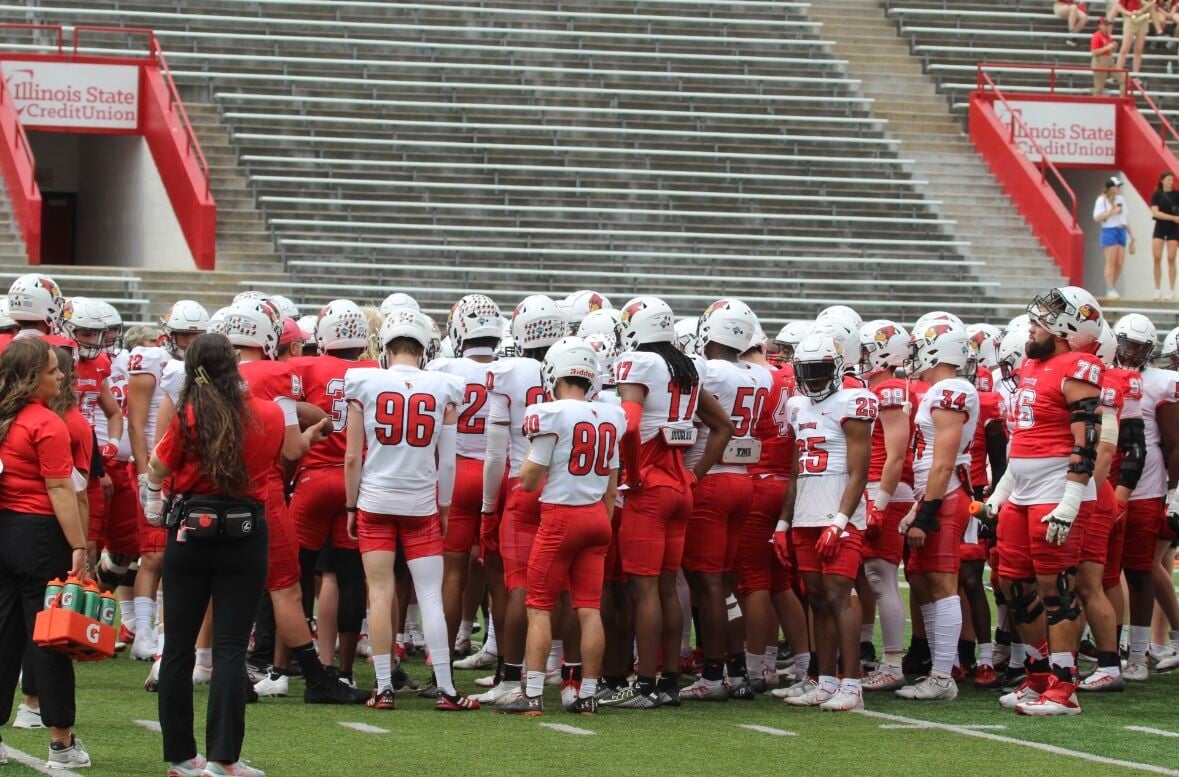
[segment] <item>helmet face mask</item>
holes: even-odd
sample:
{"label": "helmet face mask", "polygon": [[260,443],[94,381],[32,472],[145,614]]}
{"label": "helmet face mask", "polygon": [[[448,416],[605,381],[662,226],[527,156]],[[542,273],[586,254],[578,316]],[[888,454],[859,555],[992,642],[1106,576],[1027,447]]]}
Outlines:
{"label": "helmet face mask", "polygon": [[1101,331],[1102,317],[1100,308],[1091,294],[1077,287],[1052,288],[1047,294],[1036,295],[1028,306],[1027,313],[1030,319],[1056,337],[1066,340],[1071,350],[1086,348],[1099,338]]}
{"label": "helmet face mask", "polygon": [[796,383],[800,392],[815,401],[819,401],[828,397],[835,392],[837,385],[837,365],[835,361],[819,361],[813,362],[795,361],[794,366]]}
{"label": "helmet face mask", "polygon": [[1144,343],[1136,341],[1123,334],[1118,334],[1117,339],[1117,345],[1115,359],[1115,363],[1118,367],[1132,369],[1142,369],[1154,354],[1154,344],[1149,342]]}

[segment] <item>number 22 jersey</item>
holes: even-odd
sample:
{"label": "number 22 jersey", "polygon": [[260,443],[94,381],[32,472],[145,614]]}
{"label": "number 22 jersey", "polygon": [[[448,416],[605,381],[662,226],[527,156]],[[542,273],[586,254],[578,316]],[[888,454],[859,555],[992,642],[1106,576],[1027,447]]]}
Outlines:
{"label": "number 22 jersey", "polygon": [[[794,434],[798,451],[795,505],[793,527],[827,527],[831,515],[837,514],[849,478],[847,466],[847,448],[844,424],[848,421],[875,421],[878,411],[878,400],[867,388],[840,389],[818,403],[806,396],[792,397],[788,403],[789,424]],[[864,499],[860,499],[853,513],[849,516],[851,524],[862,530],[866,527]]]}

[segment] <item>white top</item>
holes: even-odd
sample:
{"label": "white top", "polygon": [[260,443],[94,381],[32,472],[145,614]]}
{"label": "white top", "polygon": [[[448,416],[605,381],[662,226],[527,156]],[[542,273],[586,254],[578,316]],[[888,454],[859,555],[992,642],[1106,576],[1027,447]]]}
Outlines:
{"label": "white top", "polygon": [[[838,512],[848,480],[846,438],[844,432],[844,422],[851,420],[875,421],[878,411],[878,399],[867,388],[840,389],[818,403],[803,395],[792,397],[787,405],[790,426],[794,434],[799,453],[796,475],[796,493],[793,525],[799,527],[826,527],[829,523],[829,518]],[[860,499],[850,519],[851,524],[862,530],[866,527],[864,499]]]}
{"label": "white top", "polygon": [[[108,384],[122,414],[126,417],[126,400],[129,357],[129,352],[124,350],[111,360],[111,374],[108,380]],[[128,424],[124,421],[122,429],[122,436],[118,444],[118,451],[116,455],[116,461],[128,461],[131,457]],[[98,413],[96,419],[96,427],[101,422],[105,435],[107,420],[105,414]]]}
{"label": "white top", "polygon": [[[978,393],[974,385],[962,378],[955,377],[938,381],[923,394],[915,415],[913,472],[914,476],[914,492],[918,498],[923,498],[933,461],[936,430],[932,415],[934,410],[946,410],[965,414],[960,447],[955,460],[955,470],[960,466],[970,467],[972,457],[971,453],[980,410]],[[962,484],[954,470],[947,484],[945,494],[949,494]]]}
{"label": "white top", "polygon": [[459,456],[472,459],[483,460],[486,452],[486,427],[488,415],[488,393],[486,387],[487,375],[492,363],[482,363],[466,357],[436,359],[427,365],[427,370],[439,371],[459,378],[464,384],[463,396],[457,408],[458,413],[456,450]]}
{"label": "white top", "polygon": [[437,487],[438,481],[437,448],[446,409],[461,402],[463,384],[455,377],[436,372],[428,372],[404,365],[397,365],[387,370],[376,368],[353,368],[345,373],[344,395],[350,406],[359,410],[363,416],[366,445],[357,507],[368,512],[402,516],[428,516],[437,513]]}
{"label": "white top", "polygon": [[[735,362],[713,359],[706,362],[702,380],[705,389],[714,395],[723,409],[729,413],[734,426],[733,440],[751,441],[773,384],[773,379],[769,371],[762,366],[745,362]],[[695,443],[685,454],[685,465],[693,469],[702,457],[710,434],[708,427],[701,426]],[[718,473],[748,474],[747,464],[726,464],[719,462],[709,469],[709,474]]]}
{"label": "white top", "polygon": [[548,467],[548,474],[540,498],[541,503],[574,506],[588,505],[603,499],[608,487],[610,473],[619,466],[619,443],[626,427],[625,414],[619,406],[599,402],[565,399],[537,404],[527,410],[524,426],[532,443],[528,456],[529,461]]}
{"label": "white top", "polygon": [[[1122,212],[1111,215],[1104,221],[1100,222],[1100,226],[1104,228],[1123,227],[1127,226],[1128,222],[1125,197],[1120,194],[1115,196],[1114,205],[1122,205]],[[1094,219],[1113,209],[1106,197],[1103,194],[1098,196],[1094,204],[1093,215]]]}
{"label": "white top", "polygon": [[507,423],[511,434],[509,452],[509,477],[517,478],[530,444],[522,431],[526,408],[547,400],[540,375],[541,363],[537,360],[525,357],[511,357],[496,360],[487,366],[486,384],[489,405],[488,420],[493,423]]}
{"label": "white top", "polygon": [[160,380],[160,386],[164,394],[172,401],[173,405],[179,405],[179,395],[183,388],[185,377],[185,366],[183,360],[171,360],[164,367]]}
{"label": "white top", "polygon": [[127,366],[127,376],[146,374],[152,376],[155,383],[145,424],[145,438],[149,451],[154,448],[156,433],[156,425],[159,407],[163,396],[162,377],[165,366],[171,361],[171,357],[163,347],[155,346],[138,346],[131,350]]}
{"label": "white top", "polygon": [[1156,413],[1158,406],[1179,401],[1179,372],[1148,366],[1142,371],[1142,386],[1141,415],[1145,426],[1146,457],[1144,468],[1137,486],[1129,498],[1135,500],[1164,497],[1167,493],[1168,476],[1163,455],[1161,438]]}
{"label": "white top", "polygon": [[[699,384],[690,392],[682,392],[677,385],[672,383],[670,372],[663,357],[656,353],[643,351],[630,351],[621,355],[615,363],[615,374],[618,385],[632,384],[642,386],[647,391],[640,423],[640,442],[645,443],[655,438],[663,428],[690,428],[697,409]],[[706,363],[701,357],[691,356],[699,377],[706,373]]]}

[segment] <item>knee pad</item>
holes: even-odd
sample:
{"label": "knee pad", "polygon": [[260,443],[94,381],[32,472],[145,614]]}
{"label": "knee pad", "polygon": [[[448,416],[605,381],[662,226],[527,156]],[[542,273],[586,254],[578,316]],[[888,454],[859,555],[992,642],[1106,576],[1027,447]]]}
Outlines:
{"label": "knee pad", "polygon": [[134,588],[136,582],[138,567],[137,562],[130,565],[118,585],[127,587]]}
{"label": "knee pad", "polygon": [[337,613],[338,631],[345,633],[359,633],[366,614],[366,602],[363,567],[359,552],[355,550],[335,550],[337,584],[339,591],[339,600]]}
{"label": "knee pad", "polygon": [[994,602],[997,607],[1002,606],[1008,606],[1008,601],[1006,597],[1003,593],[1000,587],[997,586],[993,588],[993,594]]}
{"label": "knee pad", "polygon": [[1046,620],[1049,625],[1055,625],[1062,622],[1075,620],[1080,616],[1081,611],[1077,601],[1074,578],[1076,573],[1076,568],[1070,568],[1058,574],[1056,582],[1057,595],[1046,598],[1044,604],[1047,610]]}
{"label": "knee pad", "polygon": [[1037,595],[1035,580],[1022,580],[1011,583],[1011,598],[1008,604],[1010,614],[1014,622],[1018,624],[1026,624],[1034,622],[1044,611],[1044,606]]}

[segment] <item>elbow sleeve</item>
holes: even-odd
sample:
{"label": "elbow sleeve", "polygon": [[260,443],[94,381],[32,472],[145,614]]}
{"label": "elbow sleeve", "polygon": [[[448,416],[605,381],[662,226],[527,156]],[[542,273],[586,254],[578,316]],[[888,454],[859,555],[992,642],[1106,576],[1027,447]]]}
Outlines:
{"label": "elbow sleeve", "polygon": [[1145,425],[1143,419],[1139,418],[1123,420],[1120,426],[1118,441],[1118,447],[1123,454],[1119,475],[1118,485],[1126,487],[1132,491],[1137,485],[1144,469],[1146,457]]}
{"label": "elbow sleeve", "polygon": [[448,507],[451,503],[454,489],[456,469],[457,428],[453,425],[444,425],[441,430],[438,445],[438,499],[440,507]]}

